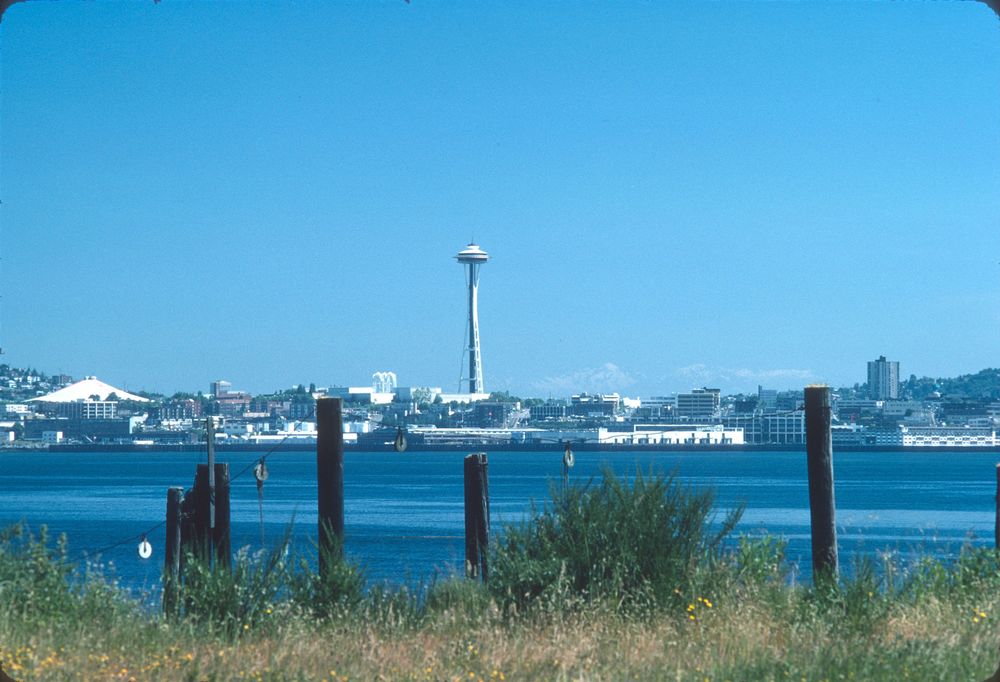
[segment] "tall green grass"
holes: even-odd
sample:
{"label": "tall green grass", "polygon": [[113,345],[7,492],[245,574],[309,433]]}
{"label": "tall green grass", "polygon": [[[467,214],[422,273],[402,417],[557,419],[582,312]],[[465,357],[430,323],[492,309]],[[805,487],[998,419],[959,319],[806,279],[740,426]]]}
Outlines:
{"label": "tall green grass", "polygon": [[289,545],[291,534],[290,529],[274,549],[253,554],[244,548],[237,552],[230,567],[222,568],[191,553],[185,555],[180,575],[176,582],[176,610],[166,615],[191,623],[199,624],[230,636],[238,635],[294,614],[307,614],[320,622],[354,611],[361,605],[365,592],[364,572],[356,565],[343,558],[339,547],[323,548],[326,570],[320,572],[313,569],[317,562],[315,557],[293,554]]}
{"label": "tall green grass", "polygon": [[537,602],[606,602],[623,609],[661,606],[678,603],[678,596],[690,593],[699,582],[708,580],[723,560],[723,540],[733,532],[744,510],[740,506],[724,516],[719,527],[713,530],[714,494],[708,490],[694,490],[679,483],[675,477],[638,473],[632,482],[617,477],[609,468],[604,470],[600,480],[582,486],[552,485],[549,501],[542,510],[535,510],[526,522],[507,527],[491,556],[490,592],[504,607],[524,610]]}
{"label": "tall green grass", "polygon": [[333,551],[322,576],[315,571],[316,556],[296,556],[284,542],[271,552],[237,552],[230,570],[217,570],[188,556],[185,561],[176,612],[151,612],[148,598],[131,596],[98,569],[70,563],[66,540],[17,526],[0,531],[0,662],[19,679],[208,679],[410,679],[547,679],[814,680],[982,679],[996,667],[1000,622],[1000,555],[992,550],[965,550],[956,561],[921,560],[910,566],[862,561],[846,577],[818,588],[791,582],[781,540],[734,536],[742,508],[718,514],[710,492],[693,490],[669,476],[641,474],[628,481],[608,473],[583,486],[554,485],[549,499],[523,522],[506,528],[491,548],[489,585],[448,577],[423,586],[367,586],[363,570]]}
{"label": "tall green grass", "polygon": [[135,618],[141,613],[141,608],[96,566],[79,567],[68,559],[68,542],[64,535],[52,542],[43,526],[36,537],[22,523],[0,530],[0,632],[16,629],[64,629],[83,622],[98,627]]}

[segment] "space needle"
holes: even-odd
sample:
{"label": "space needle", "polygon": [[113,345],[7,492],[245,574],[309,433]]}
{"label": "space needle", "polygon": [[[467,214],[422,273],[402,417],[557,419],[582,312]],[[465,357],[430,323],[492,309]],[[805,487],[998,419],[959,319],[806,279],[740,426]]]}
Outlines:
{"label": "space needle", "polygon": [[468,290],[468,320],[467,325],[469,332],[468,346],[469,364],[469,394],[480,394],[485,392],[483,380],[483,374],[478,321],[478,294],[479,272],[481,265],[487,262],[489,255],[475,243],[471,243],[455,256],[456,260],[465,267]]}

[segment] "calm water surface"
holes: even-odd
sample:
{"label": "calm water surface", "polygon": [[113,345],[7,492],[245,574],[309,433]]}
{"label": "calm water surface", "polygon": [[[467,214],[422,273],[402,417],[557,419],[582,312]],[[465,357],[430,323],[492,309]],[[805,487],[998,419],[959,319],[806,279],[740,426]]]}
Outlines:
{"label": "calm water surface", "polygon": [[[0,454],[0,525],[22,521],[67,535],[74,559],[98,554],[129,587],[155,588],[159,585],[164,537],[162,525],[149,535],[155,552],[150,560],[139,560],[134,540],[117,547],[107,547],[163,521],[167,486],[192,486],[195,467],[205,456],[194,453],[75,453],[7,452]],[[953,557],[964,544],[992,544],[997,453],[950,452],[946,453],[834,453],[841,563],[848,566],[855,556],[893,552],[904,560],[920,554]],[[365,566],[372,580],[411,581],[460,570],[463,554],[462,453],[419,452],[406,454],[350,452],[345,454],[346,544],[348,554]],[[676,473],[687,485],[715,490],[720,511],[745,501],[747,507],[738,532],[749,535],[774,534],[789,541],[789,557],[801,577],[809,574],[809,518],[804,452],[701,453],[579,452],[571,478],[582,483],[597,475],[605,463],[619,473],[635,473],[637,469]],[[268,459],[270,477],[263,488],[265,543],[275,544],[291,525],[298,548],[310,551],[317,523],[314,451],[272,453]],[[560,477],[560,452],[493,452],[489,454],[490,487],[494,530],[525,517],[533,500],[544,502],[550,482]],[[257,488],[249,470],[231,484],[233,547],[261,548]],[[234,477],[261,455],[220,452],[219,461],[229,462]]]}

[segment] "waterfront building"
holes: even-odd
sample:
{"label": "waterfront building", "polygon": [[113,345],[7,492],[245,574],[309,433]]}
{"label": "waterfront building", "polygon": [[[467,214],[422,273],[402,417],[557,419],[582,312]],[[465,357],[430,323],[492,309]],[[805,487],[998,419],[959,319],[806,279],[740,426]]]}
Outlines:
{"label": "waterfront building", "polygon": [[885,356],[880,356],[877,360],[867,362],[868,372],[868,389],[869,397],[873,400],[896,400],[899,396],[899,363],[894,361],[888,361]]}
{"label": "waterfront building", "polygon": [[868,414],[878,414],[882,412],[884,404],[882,400],[860,399],[840,399],[835,401],[833,407],[834,411],[841,419],[856,418]]}
{"label": "waterfront building", "polygon": [[592,395],[585,393],[571,396],[570,411],[574,416],[589,417],[605,417],[614,415],[618,409],[621,399],[618,393]]}
{"label": "waterfront building", "polygon": [[865,440],[866,434],[864,427],[854,423],[850,424],[831,424],[831,440],[834,447],[841,446],[862,446],[866,444]]}
{"label": "waterfront building", "polygon": [[59,417],[71,419],[104,419],[108,420],[117,418],[117,401],[109,400],[85,400],[81,401],[56,403],[55,414]]}
{"label": "waterfront building", "polygon": [[488,400],[491,394],[485,393],[440,393],[441,402],[445,404],[455,403],[462,404],[469,404],[484,400]]}
{"label": "waterfront building", "polygon": [[216,431],[216,438],[240,439],[244,439],[256,431],[253,424],[241,421],[227,421]]}
{"label": "waterfront building", "polygon": [[303,399],[296,399],[292,400],[287,411],[287,418],[293,420],[307,420],[315,418],[315,409],[316,401],[310,395]]}
{"label": "waterfront building", "polygon": [[467,327],[469,334],[467,350],[469,360],[468,393],[473,394],[481,394],[486,392],[484,384],[480,340],[478,313],[478,297],[479,271],[482,265],[488,261],[489,255],[477,245],[470,242],[467,247],[458,253],[455,257],[458,262],[465,267],[468,292],[468,314]]}
{"label": "waterfront building", "polygon": [[400,387],[396,386],[395,393],[396,400],[400,402],[410,402],[418,404],[425,403],[430,404],[435,402],[437,397],[443,393],[441,387],[428,387],[412,386]]}
{"label": "waterfront building", "polygon": [[919,401],[896,400],[887,400],[882,405],[882,415],[887,419],[899,421],[910,418],[927,419],[927,412]]}
{"label": "waterfront building", "polygon": [[772,444],[805,444],[805,411],[792,411],[790,412],[763,415],[764,442]]}
{"label": "waterfront building", "polygon": [[519,429],[518,431],[521,442],[541,444],[557,444],[598,443],[598,430],[594,428],[583,428],[581,429]]}
{"label": "waterfront building", "polygon": [[866,438],[866,444],[870,445],[890,447],[894,447],[903,445],[903,439],[902,430],[898,428],[896,429],[876,429],[869,432]]}
{"label": "waterfront building", "polygon": [[[520,444],[534,442],[553,442],[555,432],[534,428],[497,428],[414,426],[407,429],[407,434],[416,442],[428,445],[461,447],[475,445],[486,445],[501,446],[507,444]],[[596,431],[592,434],[596,437]]]}
{"label": "waterfront building", "polygon": [[344,403],[355,403],[373,405],[381,405],[391,403],[395,398],[395,393],[391,392],[377,392],[370,386],[365,386],[361,387],[332,387],[327,390],[327,397],[339,397],[343,399]]}
{"label": "waterfront building", "polygon": [[893,419],[901,419],[910,415],[916,412],[922,412],[924,408],[924,404],[917,400],[886,400],[882,405],[882,414]]}
{"label": "waterfront building", "polygon": [[751,415],[758,411],[759,400],[755,397],[743,398],[742,397],[733,399],[722,407],[723,415]]}
{"label": "waterfront building", "polygon": [[760,414],[755,415],[736,415],[723,417],[721,421],[726,428],[737,429],[742,429],[744,436],[744,442],[748,444],[761,444],[766,443],[763,418]]}
{"label": "waterfront building", "polygon": [[676,415],[678,419],[692,422],[717,420],[720,415],[720,389],[712,388],[693,389],[690,393],[679,393],[676,398]]}
{"label": "waterfront building", "polygon": [[966,398],[960,399],[951,399],[943,401],[940,406],[940,415],[942,420],[949,425],[967,424],[977,419],[989,418],[989,403],[981,400]]}
{"label": "waterfront building", "polygon": [[567,407],[565,404],[553,403],[548,403],[540,405],[534,405],[529,408],[530,420],[559,419],[564,419],[567,415]]}
{"label": "waterfront building", "polygon": [[472,409],[472,422],[481,427],[494,427],[509,426],[514,421],[521,410],[519,402],[505,402],[490,400],[485,400],[474,403]]}
{"label": "waterfront building", "polygon": [[783,391],[778,393],[776,403],[776,410],[779,412],[784,412],[802,409],[804,406],[804,390],[796,391]]}
{"label": "waterfront building", "polygon": [[215,398],[215,414],[230,417],[239,417],[250,410],[251,396],[246,393],[239,392],[237,393],[226,393]]}
{"label": "waterfront building", "polygon": [[[257,444],[275,444],[283,442],[307,445],[314,444],[317,439],[317,431],[315,422],[309,421],[288,420],[283,422],[278,430],[266,433],[254,433],[247,436],[245,440]],[[345,444],[352,444],[357,442],[357,433],[348,433],[345,429],[343,437]]]}
{"label": "waterfront building", "polygon": [[642,404],[641,398],[629,398],[623,395],[620,400],[620,406],[631,413],[640,408]]}
{"label": "waterfront building", "polygon": [[652,421],[661,420],[670,420],[673,418],[676,405],[676,396],[653,396],[653,397],[642,399],[640,405],[634,415],[636,419]]}
{"label": "waterfront building", "polygon": [[292,401],[275,399],[271,397],[259,397],[251,400],[250,408],[250,412],[255,413],[264,413],[272,417],[283,416],[287,415]]}
{"label": "waterfront building", "polygon": [[190,431],[190,425],[185,429],[173,429],[163,425],[155,429],[143,429],[139,434],[134,434],[128,439],[120,439],[115,442],[128,443],[134,445],[139,445],[199,443],[200,434],[196,434]]}
{"label": "waterfront building", "polygon": [[916,447],[990,447],[1000,445],[995,428],[991,427],[914,427],[904,426],[899,429],[902,445]]}
{"label": "waterfront building", "polygon": [[994,423],[1000,423],[1000,402],[991,402],[987,407],[987,415],[993,419]]}
{"label": "waterfront building", "polygon": [[200,401],[192,399],[183,399],[181,400],[172,400],[163,404],[159,410],[159,417],[161,421],[168,420],[192,420],[201,418],[202,414],[202,405]]}
{"label": "waterfront building", "polygon": [[778,395],[778,390],[766,389],[759,385],[758,388],[757,407],[764,412],[772,412],[777,411]]}
{"label": "waterfront building", "polygon": [[446,428],[417,426],[408,428],[408,436],[420,443],[427,445],[465,447],[475,445],[486,445],[501,446],[505,444],[517,445],[544,444],[556,445],[560,443],[595,444],[615,446],[669,445],[692,446],[717,445],[743,445],[744,441],[742,430],[725,428],[719,425],[701,426],[645,425],[631,430],[615,431],[605,428],[565,430],[549,430],[534,428]]}
{"label": "waterfront building", "polygon": [[[190,419],[177,419],[169,418],[165,419],[161,418],[158,422],[158,430],[163,431],[172,432],[187,431],[194,429],[194,420]],[[148,432],[148,429],[144,429],[144,434]]]}
{"label": "waterfront building", "polygon": [[637,425],[630,431],[613,431],[606,428],[598,428],[598,440],[603,445],[689,445],[693,446],[716,445],[745,445],[744,433],[741,428],[728,428],[721,425],[714,425],[690,427],[679,427],[675,425]]}
{"label": "waterfront building", "polygon": [[110,420],[92,419],[88,420],[59,418],[25,420],[24,425],[24,440],[43,440],[45,432],[62,432],[65,440],[95,443],[115,443],[130,442],[132,433],[141,422],[140,418],[135,417],[128,419],[118,419]]}

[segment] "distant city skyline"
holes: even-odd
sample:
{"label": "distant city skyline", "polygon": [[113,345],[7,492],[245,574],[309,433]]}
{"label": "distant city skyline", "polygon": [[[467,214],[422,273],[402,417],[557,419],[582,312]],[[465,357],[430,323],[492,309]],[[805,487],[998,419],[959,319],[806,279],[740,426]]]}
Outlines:
{"label": "distant city skyline", "polygon": [[[431,384],[415,385],[398,384],[395,372],[376,370],[367,381],[350,382],[338,381],[323,383],[309,380],[265,390],[248,391],[225,379],[218,378],[208,382],[208,391],[201,386],[191,386],[172,391],[165,392],[148,389],[135,389],[143,392],[158,393],[169,398],[172,394],[202,394],[206,396],[237,395],[245,396],[292,391],[327,392],[349,391],[350,395],[372,393],[388,396],[401,390],[408,396],[417,391],[426,390],[457,398],[466,398],[469,391],[463,390],[453,393]],[[985,372],[997,372],[999,368],[985,368],[962,375],[950,376],[931,376],[913,373],[905,377],[899,374],[899,363],[882,357],[867,362],[867,380],[837,385],[830,385],[830,389],[862,389],[863,398],[873,402],[907,400],[901,393],[903,386],[910,378],[939,380],[947,382],[966,377],[976,377]],[[755,397],[766,404],[773,401],[780,394],[801,393],[806,384],[796,384],[786,387],[777,387],[773,384],[759,384],[751,390],[726,390],[718,387],[693,384],[688,389],[643,393],[614,391],[605,389],[570,389],[564,393],[552,393],[545,395],[529,392],[517,397],[537,399],[546,398],[561,400],[582,395],[618,395],[622,398],[641,399],[655,403],[662,398],[688,393],[699,395],[710,391],[717,396],[743,395]],[[98,380],[96,376],[76,377],[62,373],[53,373],[37,366],[16,367],[5,362],[1,363],[21,371],[39,372],[62,385]],[[482,400],[493,393],[486,391],[473,400]],[[497,390],[501,394],[510,394],[509,390]]]}
{"label": "distant city skyline", "polygon": [[401,385],[457,386],[468,304],[452,255],[472,237],[491,253],[479,310],[486,388],[539,397],[603,391],[650,396],[709,386],[732,392],[865,383],[867,361],[882,355],[900,363],[900,376],[956,376],[1000,365],[1000,22],[982,3],[739,3],[435,5],[431,4],[28,3],[12,5],[0,24],[0,272],[2,361],[167,394],[223,378],[258,393],[302,383],[364,385],[375,371],[394,371]]}

